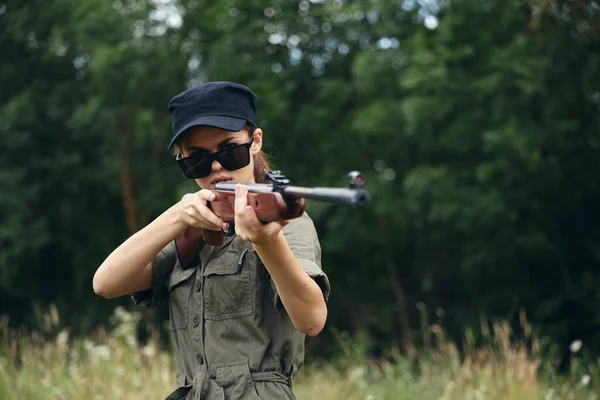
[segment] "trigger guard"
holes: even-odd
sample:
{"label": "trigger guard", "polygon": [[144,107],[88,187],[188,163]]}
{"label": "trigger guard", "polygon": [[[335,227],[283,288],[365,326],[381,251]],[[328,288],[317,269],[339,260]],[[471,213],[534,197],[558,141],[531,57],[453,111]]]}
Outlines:
{"label": "trigger guard", "polygon": [[221,229],[222,232],[224,236],[233,236],[235,233],[235,224],[234,222],[230,222],[229,225],[228,230],[224,231],[226,230]]}

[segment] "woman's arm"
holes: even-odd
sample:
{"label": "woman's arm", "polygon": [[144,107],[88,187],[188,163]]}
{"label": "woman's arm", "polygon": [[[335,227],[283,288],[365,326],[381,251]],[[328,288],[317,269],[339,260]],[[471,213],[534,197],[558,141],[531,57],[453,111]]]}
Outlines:
{"label": "woman's arm", "polygon": [[315,281],[305,272],[297,258],[293,254],[284,236],[282,229],[289,221],[274,222],[265,224],[259,221],[252,207],[247,206],[247,187],[242,185],[236,185],[235,222],[236,234],[245,240],[251,241],[255,249],[268,271],[276,287],[281,300],[296,329],[307,335],[315,336],[323,329],[327,316],[327,309],[323,293]]}
{"label": "woman's arm", "polygon": [[186,225],[178,219],[177,204],[170,208],[143,229],[134,234],[112,252],[101,265],[96,272],[93,279],[93,287],[96,294],[109,299],[152,288],[153,272],[151,264],[152,259],[171,241],[186,229]]}
{"label": "woman's arm", "polygon": [[151,288],[153,284],[153,272],[151,261],[167,244],[173,240],[189,226],[197,227],[214,230],[220,230],[224,222],[207,207],[206,202],[214,199],[214,194],[207,190],[201,190],[196,193],[184,196],[182,200],[167,210],[147,226],[130,237],[109,255],[96,272],[93,279],[93,288],[95,293],[103,297],[110,299]]}
{"label": "woman's arm", "polygon": [[306,273],[292,252],[282,232],[281,232],[270,241],[265,243],[255,243],[254,248],[266,267],[276,287],[282,302],[296,329],[309,336],[315,336],[320,333],[324,326],[327,318],[327,309],[323,293],[313,278]]}

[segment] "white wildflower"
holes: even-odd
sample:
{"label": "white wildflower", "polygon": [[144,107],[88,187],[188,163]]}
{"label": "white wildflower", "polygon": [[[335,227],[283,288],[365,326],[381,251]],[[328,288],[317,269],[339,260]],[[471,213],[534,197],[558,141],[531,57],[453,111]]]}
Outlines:
{"label": "white wildflower", "polygon": [[137,345],[137,340],[133,332],[126,336],[126,340],[127,344],[131,347],[136,347]]}
{"label": "white wildflower", "polygon": [[365,371],[363,367],[356,367],[349,371],[349,377],[351,380],[355,380],[361,378],[364,374]]}
{"label": "white wildflower", "polygon": [[581,350],[582,344],[583,344],[581,340],[577,339],[570,344],[570,349],[572,353],[576,353]]}
{"label": "white wildflower", "polygon": [[93,353],[94,355],[103,360],[108,360],[110,357],[110,350],[108,346],[104,345],[99,345],[94,348]]}
{"label": "white wildflower", "polygon": [[483,386],[476,391],[475,395],[475,399],[480,400],[487,398],[487,387]]}
{"label": "white wildflower", "polygon": [[591,379],[590,375],[586,375],[588,374],[582,376],[581,383],[583,386],[587,386],[590,383]]}
{"label": "white wildflower", "polygon": [[114,311],[114,314],[116,318],[120,321],[126,321],[130,320],[130,314],[125,308],[121,306],[117,306]]}
{"label": "white wildflower", "polygon": [[67,348],[68,341],[69,337],[69,332],[65,329],[60,332],[57,336],[56,340],[57,348],[61,350],[61,351],[65,351]]}
{"label": "white wildflower", "polygon": [[554,397],[554,388],[553,390],[552,388],[548,390],[544,397],[544,400],[552,400]]}
{"label": "white wildflower", "polygon": [[163,369],[161,372],[161,380],[163,383],[167,383],[171,381],[171,375],[169,370]]}
{"label": "white wildflower", "polygon": [[154,346],[150,345],[145,345],[147,346],[144,346],[142,351],[143,355],[149,358],[152,358],[156,353]]}
{"label": "white wildflower", "polygon": [[92,341],[88,339],[85,339],[83,343],[83,346],[87,353],[89,354],[93,354],[94,350],[94,345]]}

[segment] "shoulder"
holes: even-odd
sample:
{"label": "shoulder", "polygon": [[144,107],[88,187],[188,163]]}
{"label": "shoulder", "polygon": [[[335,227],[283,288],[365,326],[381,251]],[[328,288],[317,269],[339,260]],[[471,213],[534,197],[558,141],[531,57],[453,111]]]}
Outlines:
{"label": "shoulder", "polygon": [[303,215],[295,219],[291,220],[289,224],[284,227],[283,232],[285,238],[290,248],[296,257],[304,259],[315,260],[315,262],[320,263],[321,249],[317,232],[314,223],[307,213],[304,213]]}
{"label": "shoulder", "polygon": [[305,211],[300,217],[290,220],[290,223],[283,228],[284,235],[287,237],[289,235],[297,235],[306,236],[317,237],[317,232],[313,221]]}
{"label": "shoulder", "polygon": [[177,241],[173,240],[162,249],[155,257],[152,262],[154,264],[158,263],[162,263],[168,265],[172,269],[177,261],[178,260],[177,253],[177,249],[176,242]]}

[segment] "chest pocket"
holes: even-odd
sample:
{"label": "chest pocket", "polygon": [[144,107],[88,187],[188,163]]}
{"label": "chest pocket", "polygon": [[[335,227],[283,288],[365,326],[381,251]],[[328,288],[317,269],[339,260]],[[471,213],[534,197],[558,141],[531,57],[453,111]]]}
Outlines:
{"label": "chest pocket", "polygon": [[192,275],[196,272],[196,268],[182,269],[178,263],[173,270],[168,281],[169,297],[169,306],[171,327],[173,330],[186,329],[188,321],[190,296],[193,282]]}
{"label": "chest pocket", "polygon": [[248,262],[248,248],[241,252],[231,249],[217,259],[210,262],[203,273],[205,278],[204,289],[205,319],[210,320],[222,320],[242,317],[253,314],[252,290],[253,282],[251,278],[251,266]]}

